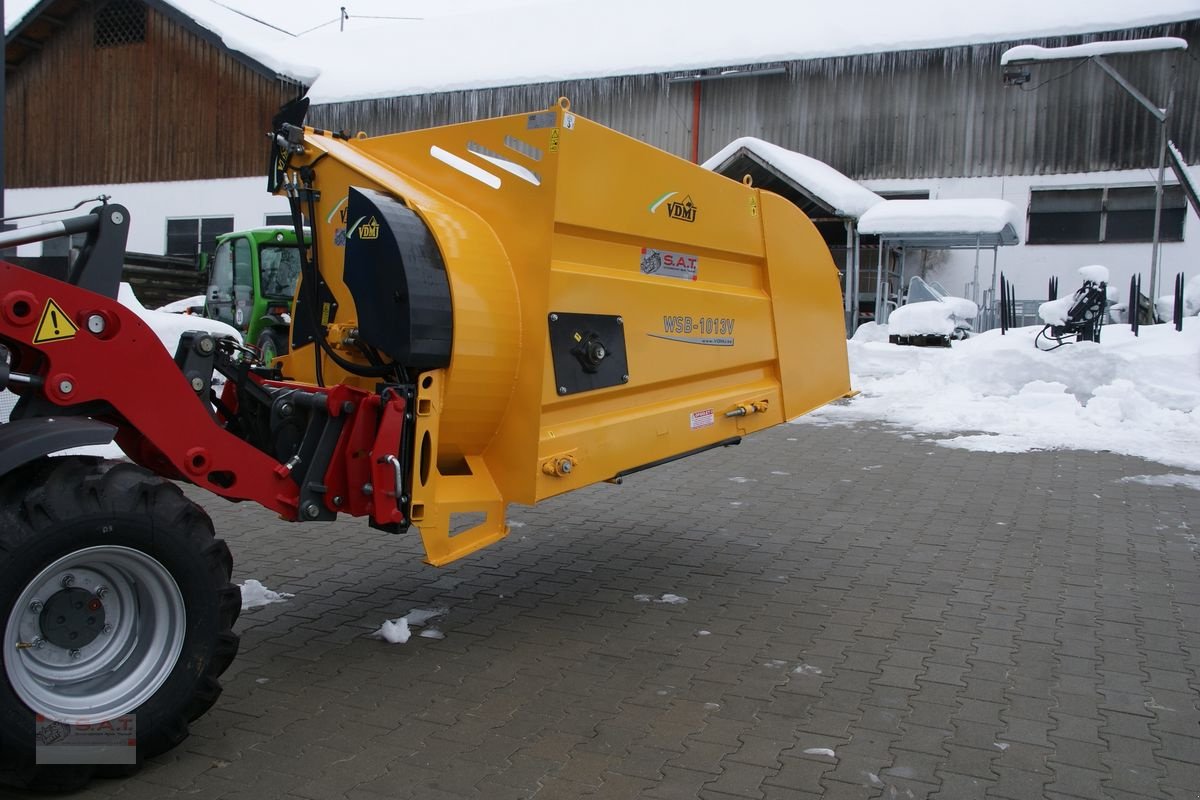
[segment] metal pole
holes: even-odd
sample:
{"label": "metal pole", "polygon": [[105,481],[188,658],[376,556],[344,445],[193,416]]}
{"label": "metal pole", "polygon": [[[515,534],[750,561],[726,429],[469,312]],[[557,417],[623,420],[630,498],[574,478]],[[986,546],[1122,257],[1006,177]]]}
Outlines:
{"label": "metal pole", "polygon": [[846,328],[848,337],[853,335],[852,311],[853,307],[852,299],[853,285],[853,236],[851,220],[847,219],[844,223],[846,238],[846,247],[844,263],[844,309],[846,317]]}
{"label": "metal pole", "polygon": [[880,236],[879,245],[879,255],[877,264],[876,283],[875,323],[881,324],[882,304],[882,287],[883,275],[884,251],[886,244],[884,239]]}
{"label": "metal pole", "polygon": [[1156,303],[1160,279],[1161,253],[1160,230],[1163,200],[1168,138],[1167,127],[1175,92],[1175,58],[1172,54],[1170,62],[1169,88],[1167,104],[1161,111],[1158,168],[1155,189],[1155,209],[1152,238],[1152,252],[1150,286],[1150,296],[1152,304]]}
{"label": "metal pole", "polygon": [[[5,70],[0,70],[0,218],[5,217],[5,206],[4,199],[6,183],[5,164],[5,139],[4,134],[6,122],[6,110],[7,102]],[[0,20],[4,20],[4,1],[0,0]],[[4,37],[7,41],[7,29]]]}

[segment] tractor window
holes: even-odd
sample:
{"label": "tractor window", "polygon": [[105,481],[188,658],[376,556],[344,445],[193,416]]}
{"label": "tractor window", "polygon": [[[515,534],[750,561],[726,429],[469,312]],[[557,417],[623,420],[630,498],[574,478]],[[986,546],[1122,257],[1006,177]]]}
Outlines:
{"label": "tractor window", "polygon": [[300,261],[298,248],[291,246],[264,245],[260,250],[260,278],[262,295],[274,298],[289,299],[294,296],[297,282],[300,272]]}

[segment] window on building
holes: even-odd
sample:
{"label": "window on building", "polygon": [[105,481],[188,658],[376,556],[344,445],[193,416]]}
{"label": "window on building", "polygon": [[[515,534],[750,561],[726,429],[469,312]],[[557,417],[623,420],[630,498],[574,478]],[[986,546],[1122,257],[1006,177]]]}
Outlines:
{"label": "window on building", "polygon": [[203,218],[190,218],[168,219],[166,225],[166,255],[192,259],[200,252],[212,253],[215,243],[215,237],[233,231],[233,217],[207,217]]}
{"label": "window on building", "polygon": [[292,215],[290,214],[269,214],[265,215],[265,226],[276,226],[281,225],[289,227],[293,225]]}
{"label": "window on building", "polygon": [[146,6],[139,0],[111,0],[95,11],[94,34],[94,45],[98,48],[103,48],[142,43],[146,40]]}
{"label": "window on building", "polygon": [[[1150,242],[1153,238],[1155,198],[1155,186],[1125,186],[1087,189],[1032,189],[1029,210],[1028,244],[1060,244]],[[1186,206],[1182,189],[1177,185],[1164,186],[1163,205],[1159,229],[1160,241],[1182,241]]]}

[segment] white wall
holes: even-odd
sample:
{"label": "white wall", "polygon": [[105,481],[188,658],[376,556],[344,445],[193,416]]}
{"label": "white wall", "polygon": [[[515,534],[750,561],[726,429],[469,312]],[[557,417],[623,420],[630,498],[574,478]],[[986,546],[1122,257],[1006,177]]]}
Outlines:
{"label": "white wall", "polygon": [[[1025,245],[1027,229],[1018,230],[1022,244],[999,249],[997,268],[1013,283],[1017,299],[1045,299],[1048,277],[1059,277],[1060,295],[1079,287],[1080,280],[1076,270],[1084,265],[1099,264],[1109,267],[1112,285],[1117,289],[1121,301],[1125,301],[1131,275],[1142,274],[1142,292],[1148,295],[1150,287],[1151,244]],[[1129,184],[1152,185],[1157,177],[1153,170],[1126,171],[1040,176],[863,181],[874,191],[929,190],[931,199],[970,198],[1000,198],[1011,202],[1025,215],[1028,210],[1031,187],[1083,188]],[[1184,220],[1184,241],[1162,244],[1160,295],[1170,293],[1176,272],[1183,272],[1189,277],[1200,274],[1200,219],[1189,209]],[[933,275],[949,292],[960,293],[971,279],[975,257],[973,252],[955,251]],[[986,289],[991,277],[992,255],[986,251],[981,256],[980,284]],[[1194,179],[1200,183],[1200,167],[1188,167]],[[1173,174],[1168,168],[1167,183],[1176,182]]]}
{"label": "white wall", "polygon": [[[16,215],[72,205],[82,199],[104,193],[130,209],[132,218],[128,250],[159,254],[165,251],[167,217],[234,216],[235,230],[261,226],[267,213],[287,213],[286,200],[267,194],[265,176],[223,180],[7,190],[5,201],[7,214]],[[1143,292],[1148,293],[1151,244],[1025,245],[1026,229],[1018,231],[1023,244],[999,249],[998,268],[1013,282],[1017,299],[1044,299],[1048,276],[1059,276],[1061,291],[1077,288],[1077,267],[1099,263],[1110,268],[1111,281],[1124,301],[1131,274],[1141,272]],[[1028,208],[1031,187],[1082,187],[1126,184],[1151,185],[1155,176],[1150,170],[1041,176],[864,181],[874,191],[928,190],[931,198],[998,198],[1008,200],[1024,213]],[[1184,223],[1184,241],[1162,244],[1161,294],[1169,292],[1175,273],[1182,271],[1189,277],[1200,273],[1200,221],[1189,208]],[[960,293],[973,274],[974,252],[952,252],[933,276],[951,292]],[[980,284],[986,288],[991,278],[991,253],[982,254]],[[40,244],[21,247],[19,255],[39,255]],[[1195,180],[1200,181],[1200,167],[1190,167]],[[95,204],[87,203],[76,215]],[[36,218],[19,224],[34,224]]]}
{"label": "white wall", "polygon": [[[110,202],[123,204],[130,209],[131,221],[127,251],[161,254],[166,250],[166,218],[185,217],[234,216],[234,230],[263,226],[265,214],[289,212],[286,199],[267,194],[265,176],[201,181],[119,184],[107,186],[84,186],[26,189],[8,189],[5,194],[5,213],[9,216],[29,214],[72,206],[82,200],[104,194],[112,196]],[[18,226],[30,225],[45,219],[55,219],[83,214],[98,203],[88,201],[77,211],[19,221]],[[36,256],[41,254],[41,243],[19,247],[18,255]]]}

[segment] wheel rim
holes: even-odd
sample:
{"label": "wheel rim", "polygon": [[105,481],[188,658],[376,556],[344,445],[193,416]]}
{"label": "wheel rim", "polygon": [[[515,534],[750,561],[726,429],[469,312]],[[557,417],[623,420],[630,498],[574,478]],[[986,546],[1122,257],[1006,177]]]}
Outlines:
{"label": "wheel rim", "polygon": [[177,582],[161,563],[144,552],[126,547],[106,545],[87,548],[65,555],[41,571],[21,592],[9,616],[3,648],[6,673],[15,693],[33,712],[67,724],[92,724],[112,720],[141,706],[161,687],[175,666],[182,648],[186,624],[186,609]]}

